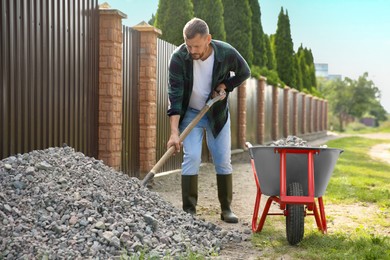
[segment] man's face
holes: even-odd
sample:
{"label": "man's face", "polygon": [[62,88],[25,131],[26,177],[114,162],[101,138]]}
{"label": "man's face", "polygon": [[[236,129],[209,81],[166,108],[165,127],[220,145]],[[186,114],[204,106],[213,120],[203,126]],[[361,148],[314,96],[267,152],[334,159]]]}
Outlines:
{"label": "man's face", "polygon": [[204,57],[208,50],[211,39],[211,38],[210,34],[203,36],[199,34],[195,34],[197,35],[194,38],[190,39],[185,39],[185,42],[187,49],[191,55],[193,60],[196,60],[201,59]]}

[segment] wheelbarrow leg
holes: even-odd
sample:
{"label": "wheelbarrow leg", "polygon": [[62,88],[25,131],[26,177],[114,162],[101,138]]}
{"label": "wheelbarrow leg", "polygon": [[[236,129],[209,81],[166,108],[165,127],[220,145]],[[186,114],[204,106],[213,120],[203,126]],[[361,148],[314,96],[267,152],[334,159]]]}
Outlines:
{"label": "wheelbarrow leg", "polygon": [[323,232],[322,230],[322,226],[321,219],[320,215],[319,215],[316,203],[314,203],[312,211],[313,211],[313,215],[314,215],[317,226],[319,230]]}
{"label": "wheelbarrow leg", "polygon": [[[255,232],[261,232],[262,229],[269,211],[272,201],[274,201],[275,197],[269,197],[264,208],[258,226],[257,223],[257,218],[260,205],[261,198],[261,194],[260,192],[260,196],[258,192],[258,197],[257,195],[255,209],[252,220],[252,231]],[[257,198],[258,198],[260,199],[257,200]]]}
{"label": "wheelbarrow leg", "polygon": [[323,201],[321,196],[318,198],[319,210],[317,207],[316,203],[314,203],[313,214],[315,218],[318,229],[324,234],[328,233],[327,232],[327,227],[325,214]]}
{"label": "wheelbarrow leg", "polygon": [[327,225],[325,213],[323,201],[322,197],[319,197],[318,199],[320,212],[322,225],[322,231],[325,235],[327,232]]}

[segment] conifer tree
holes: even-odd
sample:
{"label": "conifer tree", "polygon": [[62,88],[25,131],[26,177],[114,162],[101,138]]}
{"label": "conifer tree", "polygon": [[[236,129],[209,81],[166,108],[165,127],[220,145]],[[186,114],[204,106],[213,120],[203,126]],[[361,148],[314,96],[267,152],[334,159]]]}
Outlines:
{"label": "conifer tree", "polygon": [[193,18],[193,6],[191,0],[159,0],[158,10],[156,14],[154,26],[162,30],[162,34],[161,39],[176,45],[179,45],[183,43],[183,27],[189,20]]}
{"label": "conifer tree", "polygon": [[252,33],[251,24],[251,19],[252,15],[249,4],[249,0],[242,0],[238,1],[234,0],[222,0],[224,8],[224,22],[226,34],[226,41],[238,50],[245,59],[250,66],[251,66],[253,58]]}
{"label": "conifer tree", "polygon": [[267,56],[265,47],[264,34],[264,33],[261,22],[261,13],[260,6],[258,0],[249,0],[250,7],[252,12],[252,34],[253,56],[253,65],[255,65],[261,67],[266,66],[266,62]]}
{"label": "conifer tree", "polygon": [[294,55],[293,46],[293,42],[291,37],[290,24],[289,20],[288,13],[284,14],[283,8],[281,8],[278,19],[277,30],[275,36],[275,54],[277,70],[279,76],[282,81],[289,86],[292,87],[294,77],[293,72],[294,74],[293,65],[293,53]]}
{"label": "conifer tree", "polygon": [[300,65],[299,53],[295,53],[293,59],[294,77],[294,81],[293,88],[294,88],[300,91],[303,89],[302,82],[303,81],[302,76]]}
{"label": "conifer tree", "polygon": [[276,70],[276,66],[275,59],[274,50],[271,46],[271,41],[270,37],[266,34],[264,34],[264,39],[263,37],[266,53],[266,67],[270,70]]}
{"label": "conifer tree", "polygon": [[226,39],[226,34],[224,24],[224,17],[223,15],[224,11],[223,7],[222,0],[193,0],[194,13],[195,17],[199,18],[203,20],[207,23],[209,27],[210,33],[214,39],[225,41]]}

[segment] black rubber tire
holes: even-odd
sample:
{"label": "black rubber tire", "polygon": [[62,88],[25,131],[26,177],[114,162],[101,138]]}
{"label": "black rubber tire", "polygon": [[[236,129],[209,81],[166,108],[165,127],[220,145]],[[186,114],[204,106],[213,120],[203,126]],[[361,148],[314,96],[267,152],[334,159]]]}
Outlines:
{"label": "black rubber tire", "polygon": [[[304,233],[304,204],[287,204],[286,207],[287,212],[286,221],[286,231],[287,239],[290,245],[295,245],[299,243],[303,239]],[[292,196],[303,196],[303,192],[302,185],[299,183],[294,182],[294,183],[289,184],[287,191],[287,195]]]}

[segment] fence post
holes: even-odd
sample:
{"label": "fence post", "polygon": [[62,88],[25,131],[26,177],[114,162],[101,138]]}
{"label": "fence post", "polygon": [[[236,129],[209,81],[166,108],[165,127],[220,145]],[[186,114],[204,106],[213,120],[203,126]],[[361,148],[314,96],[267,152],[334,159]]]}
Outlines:
{"label": "fence post", "polygon": [[299,93],[296,89],[292,89],[293,99],[293,120],[292,135],[297,136],[298,134],[298,93]]}
{"label": "fence post", "polygon": [[277,140],[278,138],[278,126],[279,122],[278,117],[278,86],[273,86],[272,91],[272,124],[271,129],[272,127],[271,136],[272,140]]}
{"label": "fence post", "polygon": [[242,84],[238,89],[238,130],[239,146],[244,149],[245,149],[246,134],[246,81],[242,83]]}
{"label": "fence post", "polygon": [[257,132],[258,134],[258,143],[260,144],[264,144],[265,136],[265,98],[266,78],[261,76],[260,77],[258,81],[258,98],[257,96],[258,102],[258,114],[257,112],[258,120]]}
{"label": "fence post", "polygon": [[141,22],[141,23],[131,28],[140,32],[140,43],[139,84],[139,128],[140,138],[139,142],[140,154],[140,177],[143,178],[150,169],[152,169],[156,161],[156,137],[157,115],[157,107],[156,103],[157,91],[157,78],[156,74],[157,60],[157,37],[161,35],[161,31],[145,22]]}
{"label": "fence post", "polygon": [[128,17],[119,10],[112,9],[107,5],[100,7],[99,14],[100,17],[99,22],[99,95],[98,138],[99,142],[98,147],[98,158],[102,160],[108,165],[116,169],[120,169],[121,161],[122,139],[122,19]]}
{"label": "fence post", "polygon": [[289,107],[289,98],[290,88],[287,86],[285,86],[284,90],[283,88],[284,93],[283,98],[283,133],[284,137],[286,137],[290,134],[289,131],[289,119],[291,115],[290,116]]}

